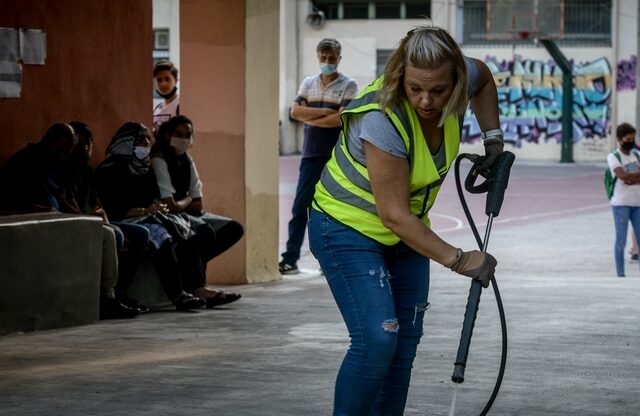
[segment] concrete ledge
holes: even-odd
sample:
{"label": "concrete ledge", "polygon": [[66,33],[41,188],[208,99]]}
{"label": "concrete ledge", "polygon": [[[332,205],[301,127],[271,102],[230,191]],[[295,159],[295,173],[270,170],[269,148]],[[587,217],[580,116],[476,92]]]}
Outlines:
{"label": "concrete ledge", "polygon": [[58,213],[37,213],[0,216],[0,334],[41,330],[93,323],[98,320],[102,241],[102,222],[98,217],[71,215]]}
{"label": "concrete ledge", "polygon": [[163,289],[151,260],[148,255],[141,263],[134,279],[131,285],[128,289],[128,295],[139,302],[146,305],[152,310],[159,310],[172,306]]}

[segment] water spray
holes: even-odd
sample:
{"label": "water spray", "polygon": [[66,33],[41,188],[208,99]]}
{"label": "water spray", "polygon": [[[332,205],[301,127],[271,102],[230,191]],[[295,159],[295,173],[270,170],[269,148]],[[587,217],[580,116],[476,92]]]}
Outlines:
{"label": "water spray", "polygon": [[[457,157],[455,165],[455,176],[458,194],[464,211],[474,236],[481,251],[486,252],[492,225],[493,219],[498,216],[504,199],[504,194],[507,187],[511,167],[515,159],[515,155],[508,151],[500,154],[492,166],[486,180],[481,185],[475,185],[475,181],[479,175],[478,168],[486,159],[482,156],[471,154],[461,154]],[[470,343],[479,305],[482,286],[478,280],[472,280],[465,312],[462,331],[452,377],[452,381],[457,384],[463,383]],[[484,239],[481,239],[465,200],[460,183],[459,166],[462,159],[469,159],[473,164],[465,181],[465,188],[468,192],[476,194],[487,193],[485,212],[488,218]],[[491,396],[480,416],[486,415],[493,403],[499,391],[505,368],[507,353],[507,335],[505,315],[497,283],[494,276],[491,280],[494,291],[500,317],[502,336],[502,354],[499,374]]]}

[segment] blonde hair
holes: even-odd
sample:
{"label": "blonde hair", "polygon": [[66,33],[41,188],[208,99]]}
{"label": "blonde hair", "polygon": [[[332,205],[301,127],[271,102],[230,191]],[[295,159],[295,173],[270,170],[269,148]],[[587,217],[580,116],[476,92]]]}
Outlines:
{"label": "blonde hair", "polygon": [[461,50],[455,41],[446,30],[435,26],[422,26],[409,31],[401,41],[398,47],[390,57],[385,66],[383,83],[377,97],[378,101],[382,108],[391,108],[406,98],[403,85],[405,68],[409,65],[422,69],[435,69],[447,64],[451,64],[454,74],[454,90],[443,110],[438,126],[442,126],[446,118],[453,113],[460,115],[464,113],[468,103],[467,93],[468,75],[465,60]]}

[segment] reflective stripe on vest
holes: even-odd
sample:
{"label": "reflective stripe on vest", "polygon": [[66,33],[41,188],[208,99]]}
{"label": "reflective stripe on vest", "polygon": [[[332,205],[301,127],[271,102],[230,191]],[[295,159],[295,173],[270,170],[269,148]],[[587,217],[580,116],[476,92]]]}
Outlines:
{"label": "reflective stripe on vest", "polygon": [[[374,197],[372,193],[367,168],[354,159],[348,151],[346,135],[353,114],[362,114],[369,111],[380,111],[380,107],[375,100],[376,94],[382,83],[382,77],[372,83],[355,98],[350,103],[341,115],[343,127],[338,144],[333,151],[332,158],[327,164],[316,187],[313,207],[324,212],[338,221],[385,245],[392,245],[401,241],[396,235],[383,225],[377,213]],[[433,205],[441,185],[458,152],[460,140],[460,126],[456,115],[450,115],[444,122],[444,141],[446,160],[445,166],[438,172],[421,129],[418,117],[409,102],[405,100],[393,109],[385,109],[386,114],[406,146],[410,171],[409,177],[410,207],[411,213],[419,217],[426,226],[430,226],[428,211]]]}

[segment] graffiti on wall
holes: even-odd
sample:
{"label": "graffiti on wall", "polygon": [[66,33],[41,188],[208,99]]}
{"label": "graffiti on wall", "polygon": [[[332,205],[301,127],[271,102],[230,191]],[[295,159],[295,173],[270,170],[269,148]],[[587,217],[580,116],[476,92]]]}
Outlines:
{"label": "graffiti on wall", "polygon": [[[560,144],[562,133],[562,71],[553,60],[546,61],[525,59],[516,55],[512,61],[499,61],[494,57],[487,57],[485,61],[492,72],[498,91],[501,126],[505,134],[505,140],[519,147],[523,141],[537,143],[553,140]],[[604,138],[610,130],[610,106],[612,87],[612,69],[607,59],[600,58],[590,62],[577,64],[573,62],[574,83],[573,94],[573,143],[586,138]],[[463,142],[471,142],[480,138],[480,128],[469,109],[464,119],[463,134]]]}
{"label": "graffiti on wall", "polygon": [[637,60],[637,56],[632,55],[629,60],[622,60],[618,63],[617,68],[617,72],[616,87],[618,91],[632,90],[636,90],[636,76]]}

